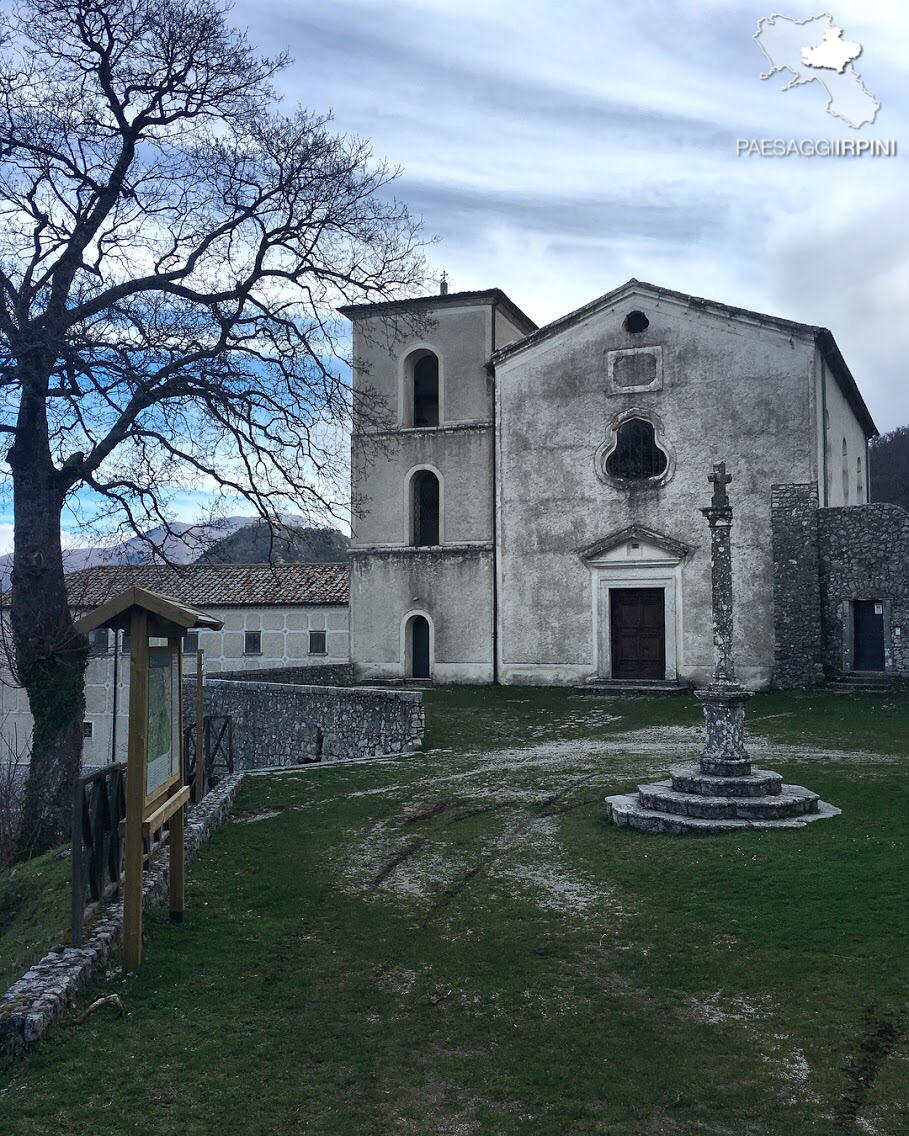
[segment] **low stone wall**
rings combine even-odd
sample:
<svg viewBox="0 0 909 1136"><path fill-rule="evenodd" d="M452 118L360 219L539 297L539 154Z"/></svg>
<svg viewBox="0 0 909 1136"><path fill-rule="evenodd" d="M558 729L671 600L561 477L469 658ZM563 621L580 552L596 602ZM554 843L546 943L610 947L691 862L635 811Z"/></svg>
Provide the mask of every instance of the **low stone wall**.
<svg viewBox="0 0 909 1136"><path fill-rule="evenodd" d="M909 677L909 512L894 504L875 503L858 506L820 509L818 516L821 599L824 649L823 662L828 670L850 669L852 599L881 600L884 606L885 669Z"/></svg>
<svg viewBox="0 0 909 1136"><path fill-rule="evenodd" d="M122 931L123 905L120 901L111 905L104 916L96 921L87 932L82 947L63 947L50 952L9 988L0 1004L0 1054L15 1056L42 1038L51 1025L61 1020L81 990L104 968L119 945ZM220 783L190 814L185 833L185 857L188 865L214 830L225 820L239 788L243 775L237 774ZM164 906L168 901L169 865L167 848L163 848L154 856L144 879L144 907Z"/></svg>
<svg viewBox="0 0 909 1136"><path fill-rule="evenodd" d="M238 681L219 677L205 680L205 714L233 716L234 724L235 767L249 769L297 764L307 760L356 758L410 752L420 747L425 726L421 693L415 691ZM184 696L184 711L187 724L195 721L195 681L188 680Z"/></svg>
<svg viewBox="0 0 909 1136"><path fill-rule="evenodd" d="M353 680L351 663L330 665L273 668L245 671L221 671L211 676L219 680L250 681L312 686L347 686L352 684Z"/></svg>

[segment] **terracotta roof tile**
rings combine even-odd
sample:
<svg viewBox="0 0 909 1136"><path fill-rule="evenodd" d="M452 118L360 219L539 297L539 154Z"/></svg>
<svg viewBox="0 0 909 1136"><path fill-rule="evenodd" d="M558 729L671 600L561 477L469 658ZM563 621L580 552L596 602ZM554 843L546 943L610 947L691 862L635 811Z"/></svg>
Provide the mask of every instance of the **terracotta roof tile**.
<svg viewBox="0 0 909 1136"><path fill-rule="evenodd" d="M177 568L157 565L105 565L67 574L66 579L71 607L79 609L94 608L130 586L138 586L172 597L198 608L257 605L343 605L349 602L349 569L347 563L318 563L313 564L249 565L190 565Z"/></svg>

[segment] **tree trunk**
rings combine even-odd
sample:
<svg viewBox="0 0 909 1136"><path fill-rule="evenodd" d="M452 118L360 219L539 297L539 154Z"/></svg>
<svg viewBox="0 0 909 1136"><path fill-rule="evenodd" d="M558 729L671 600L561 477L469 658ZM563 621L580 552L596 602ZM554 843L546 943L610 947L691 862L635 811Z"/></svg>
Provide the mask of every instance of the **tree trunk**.
<svg viewBox="0 0 909 1136"><path fill-rule="evenodd" d="M86 638L75 634L65 586L60 535L60 517L65 491L60 473L54 466L50 450L44 393L47 384L24 382L18 417L16 440L7 457L13 474L14 506L14 550L11 604L11 627L18 680L25 687L34 724L29 771L24 794L22 822L18 843L18 858L34 856L65 840L70 829L73 792L81 767L83 719L85 706L84 679L87 656Z"/></svg>

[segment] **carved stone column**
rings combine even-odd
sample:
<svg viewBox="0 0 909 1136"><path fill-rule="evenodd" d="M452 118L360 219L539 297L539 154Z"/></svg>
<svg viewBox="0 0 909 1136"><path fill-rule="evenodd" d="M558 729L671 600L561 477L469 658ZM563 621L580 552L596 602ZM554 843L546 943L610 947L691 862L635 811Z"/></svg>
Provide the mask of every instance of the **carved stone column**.
<svg viewBox="0 0 909 1136"><path fill-rule="evenodd" d="M694 692L703 704L706 728L705 746L700 756L700 766L702 774L714 776L741 776L751 774L751 761L744 744L744 704L752 695L737 682L733 653L733 601L731 543L731 529L733 512L725 487L733 480L726 472L725 463L718 463L708 478L714 487L711 505L701 510L711 527L712 622L714 647L714 675L707 689Z"/></svg>
<svg viewBox="0 0 909 1136"><path fill-rule="evenodd" d="M814 820L835 815L841 810L820 800L818 795L801 786L784 784L781 775L770 770L754 769L744 743L744 705L752 695L737 682L733 656L733 596L731 554L731 526L733 513L725 488L731 480L723 463L718 463L708 480L715 486L711 505L702 511L710 524L712 569L712 623L714 647L714 674L706 689L694 692L704 708L706 736L698 765L672 765L669 780L638 786L637 794L617 794L606 797L607 812L616 824L650 832L685 833L725 832L745 829L801 826Z"/></svg>

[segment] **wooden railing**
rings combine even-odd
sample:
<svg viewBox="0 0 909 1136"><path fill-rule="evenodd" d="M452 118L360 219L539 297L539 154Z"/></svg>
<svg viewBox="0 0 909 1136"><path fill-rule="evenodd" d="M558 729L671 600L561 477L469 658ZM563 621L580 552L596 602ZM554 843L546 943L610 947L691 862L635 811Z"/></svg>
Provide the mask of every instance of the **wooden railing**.
<svg viewBox="0 0 909 1136"><path fill-rule="evenodd" d="M191 800L198 801L225 776L234 773L234 748L233 717L228 715L205 715L203 719L203 782L201 796L196 795L196 772L197 760L196 727L194 723L184 728L184 757L186 772L185 780L191 791Z"/></svg>
<svg viewBox="0 0 909 1136"><path fill-rule="evenodd" d="M102 903L116 893L121 885L124 851L121 824L126 814L126 763L114 763L79 777L74 794L72 839L71 940L73 946L80 946L87 898L93 903ZM191 787L190 800L197 802L226 775L234 772L233 721L231 716L206 716L203 720L203 781L201 797L195 794L196 760L195 725L187 726L184 731L184 783ZM162 828L143 843L146 858L164 843L166 828Z"/></svg>
<svg viewBox="0 0 909 1136"><path fill-rule="evenodd" d="M119 824L125 817L126 763L115 763L79 777L74 795L72 845L71 933L73 946L80 946L87 890L93 902L101 902L120 887L123 865L123 842Z"/></svg>

